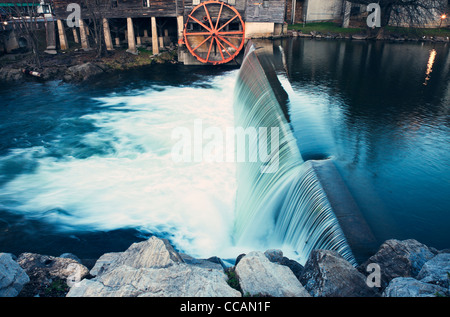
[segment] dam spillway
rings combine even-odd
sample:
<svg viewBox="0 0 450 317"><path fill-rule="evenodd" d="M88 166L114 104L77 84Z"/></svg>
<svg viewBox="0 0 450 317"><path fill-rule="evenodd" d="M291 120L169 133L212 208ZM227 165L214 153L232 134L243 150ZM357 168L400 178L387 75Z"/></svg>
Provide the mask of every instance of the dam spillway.
<svg viewBox="0 0 450 317"><path fill-rule="evenodd" d="M262 172L269 162L238 162L236 167L237 179L237 186L235 220L233 235L236 244L251 244L263 247L278 246L284 249L291 249L298 255L299 261L304 263L312 249L324 249L335 250L354 265L374 246L375 241L369 229L334 165L332 159L316 160L303 160L301 153L301 146L296 143L283 103L287 100L287 95L275 74L273 57L266 53L263 47L249 41L237 80L234 99L235 125L244 129L265 127L277 128L279 140L277 149L271 148L271 165L276 160L276 169L269 173ZM249 144L255 148L260 141L255 135L249 137Z"/></svg>

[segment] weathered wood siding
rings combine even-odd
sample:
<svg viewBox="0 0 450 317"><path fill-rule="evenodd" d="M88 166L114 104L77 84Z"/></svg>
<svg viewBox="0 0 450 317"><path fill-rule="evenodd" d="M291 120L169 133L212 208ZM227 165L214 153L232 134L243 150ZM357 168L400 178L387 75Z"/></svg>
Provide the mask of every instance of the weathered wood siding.
<svg viewBox="0 0 450 317"><path fill-rule="evenodd" d="M100 1L101 5L96 7L96 10L100 10L104 18L124 18L129 17L133 18L142 17L175 17L179 15L183 15L184 9L184 0L150 0L150 7L144 7L143 0L119 0L115 1L107 0ZM66 11L69 3L79 3L82 9L82 17L88 18L90 14L84 1L76 0L54 0L54 12L57 19L66 19L70 12Z"/></svg>
<svg viewBox="0 0 450 317"><path fill-rule="evenodd" d="M283 23L285 19L286 4L285 0L247 0L247 4L245 12L245 22L266 22Z"/></svg>
<svg viewBox="0 0 450 317"><path fill-rule="evenodd" d="M239 13L242 17L244 19L246 4L246 0L227 0L223 1L223 2L228 4L234 7ZM200 0L195 2L195 0L184 0L184 15L185 21L187 20L187 16L191 13L192 9L200 3L208 1L209 0Z"/></svg>

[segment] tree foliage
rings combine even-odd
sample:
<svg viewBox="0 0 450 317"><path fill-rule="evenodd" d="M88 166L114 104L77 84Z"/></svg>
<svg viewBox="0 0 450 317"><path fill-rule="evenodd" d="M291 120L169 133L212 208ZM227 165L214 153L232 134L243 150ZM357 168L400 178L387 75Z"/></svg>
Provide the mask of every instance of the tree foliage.
<svg viewBox="0 0 450 317"><path fill-rule="evenodd" d="M348 1L354 4L358 4L367 5L371 3L377 3L380 5L381 15L381 26L382 28L390 24L406 26L423 26L438 20L443 13L445 13L448 8L448 0L381 0L377 1L371 0L350 0Z"/></svg>

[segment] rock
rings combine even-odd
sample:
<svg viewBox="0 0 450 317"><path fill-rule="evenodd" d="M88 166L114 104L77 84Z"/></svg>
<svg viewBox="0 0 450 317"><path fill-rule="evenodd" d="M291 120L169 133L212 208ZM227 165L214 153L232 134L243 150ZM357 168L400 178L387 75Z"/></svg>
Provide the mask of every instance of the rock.
<svg viewBox="0 0 450 317"><path fill-rule="evenodd" d="M298 35L299 37L303 37L310 38L313 36L311 34L299 32Z"/></svg>
<svg viewBox="0 0 450 317"><path fill-rule="evenodd" d="M450 287L449 283L450 277L450 253L442 253L437 255L425 263L416 278L422 282L435 284L444 287L448 289Z"/></svg>
<svg viewBox="0 0 450 317"><path fill-rule="evenodd" d="M46 53L50 55L57 55L57 51L54 49L48 49L44 51Z"/></svg>
<svg viewBox="0 0 450 317"><path fill-rule="evenodd" d="M56 280L61 280L69 284L79 281L88 275L89 271L85 266L70 258L63 258L32 253L22 253L17 260L18 264L22 267L30 278L30 282L23 289L24 296L28 296L43 295L48 287Z"/></svg>
<svg viewBox="0 0 450 317"><path fill-rule="evenodd" d="M29 277L16 261L14 261L11 254L7 253L0 253L0 297L14 297L18 295L22 289L24 285L30 281Z"/></svg>
<svg viewBox="0 0 450 317"><path fill-rule="evenodd" d="M120 256L120 252L112 252L110 253L106 253L101 256L100 257L96 262L92 269L91 268L90 273L92 276L96 276L107 270L111 263L112 263Z"/></svg>
<svg viewBox="0 0 450 317"><path fill-rule="evenodd" d="M235 269L235 271L239 279L239 283L244 294L263 296L284 297L310 297L309 293L303 287L293 273L288 267L273 263L261 252L250 252L240 260Z"/></svg>
<svg viewBox="0 0 450 317"><path fill-rule="evenodd" d="M208 259L197 259L185 254L180 254L184 262L188 264L210 269L223 270L224 268L222 264L220 263L220 259L215 259L215 258L210 260Z"/></svg>
<svg viewBox="0 0 450 317"><path fill-rule="evenodd" d="M22 78L23 80L23 73L21 69L16 69L2 68L0 71L0 80L2 81L11 82L20 81Z"/></svg>
<svg viewBox="0 0 450 317"><path fill-rule="evenodd" d="M81 264L81 260L75 255L71 253L64 253L60 255L59 258L65 258L72 259L77 262Z"/></svg>
<svg viewBox="0 0 450 317"><path fill-rule="evenodd" d="M136 49L132 50L134 49L127 49L126 52L131 54L133 55L137 55L135 56L139 55L139 51Z"/></svg>
<svg viewBox="0 0 450 317"><path fill-rule="evenodd" d="M391 280L389 284L385 289L382 296L385 297L435 297L441 295L448 295L447 289L440 286L427 283L415 279L411 277L398 277Z"/></svg>
<svg viewBox="0 0 450 317"><path fill-rule="evenodd" d="M71 76L74 79L81 80L85 80L93 76L103 73L103 69L92 63L88 62L80 65L77 65L69 67L67 71L67 75Z"/></svg>
<svg viewBox="0 0 450 317"><path fill-rule="evenodd" d="M246 254L242 254L238 255L238 256L235 261L235 267L240 261Z"/></svg>
<svg viewBox="0 0 450 317"><path fill-rule="evenodd" d="M283 253L281 250L275 249L272 249L265 251L264 254L269 260L269 261L274 262L279 262L281 261L283 257Z"/></svg>
<svg viewBox="0 0 450 317"><path fill-rule="evenodd" d="M173 248L167 240L151 237L149 240L133 244L125 252L110 253L101 257L90 273L96 273L96 278L83 280L72 287L67 295L69 297L105 297L109 296L118 297L213 297L236 297L242 295L237 291L231 288L226 282L227 278L222 269L206 268L200 266L187 264Z"/></svg>
<svg viewBox="0 0 450 317"><path fill-rule="evenodd" d="M304 268L301 264L284 256L283 257L283 252L280 250L268 250L264 253L269 260L270 261L282 265L286 266L291 269L295 276L299 279Z"/></svg>
<svg viewBox="0 0 450 317"><path fill-rule="evenodd" d="M368 36L367 35L355 34L350 37L354 40L367 40Z"/></svg>
<svg viewBox="0 0 450 317"><path fill-rule="evenodd" d="M375 263L380 266L381 278L381 288L384 289L394 277L416 277L424 264L426 262L435 256L428 248L427 246L415 240L411 239L401 241L396 239L392 239L384 242L380 247L376 254L371 257L360 267L365 272L368 264Z"/></svg>
<svg viewBox="0 0 450 317"><path fill-rule="evenodd" d="M376 289L369 287L366 283L366 277L340 255L336 251L326 250L313 250L310 255L306 263L302 274L299 281L302 283L312 296L317 297L373 297L379 295Z"/></svg>

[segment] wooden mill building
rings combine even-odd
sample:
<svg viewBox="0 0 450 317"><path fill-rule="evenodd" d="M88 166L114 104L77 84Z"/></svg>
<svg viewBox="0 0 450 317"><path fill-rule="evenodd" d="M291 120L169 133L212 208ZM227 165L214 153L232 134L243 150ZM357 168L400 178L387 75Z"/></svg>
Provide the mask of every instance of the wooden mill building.
<svg viewBox="0 0 450 317"><path fill-rule="evenodd" d="M132 53L137 51L139 45L151 46L153 53L157 54L162 47L175 43L183 44L183 31L186 26L190 27L186 22L194 8L205 1L199 0L53 0L52 7L58 30L60 49L64 50L68 48L67 36L69 35L85 49L89 49L89 29L86 24L92 23L92 17L102 20L106 48L111 51L115 46L128 45L128 51ZM264 37L280 34L284 25L286 4L286 0L223 0L224 3L235 8L242 18L245 24L245 38ZM71 27L69 21L74 11L73 7L74 3L79 5L81 12L79 26Z"/></svg>

